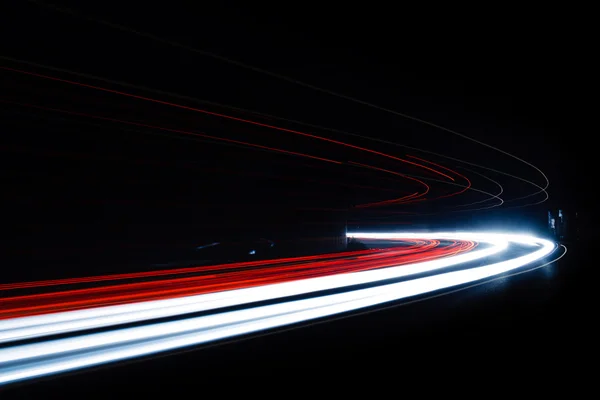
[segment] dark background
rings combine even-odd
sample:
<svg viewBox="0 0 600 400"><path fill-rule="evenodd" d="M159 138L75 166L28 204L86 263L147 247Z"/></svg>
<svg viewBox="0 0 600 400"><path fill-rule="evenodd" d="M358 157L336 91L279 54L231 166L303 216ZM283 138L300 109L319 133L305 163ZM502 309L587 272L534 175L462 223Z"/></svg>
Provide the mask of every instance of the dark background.
<svg viewBox="0 0 600 400"><path fill-rule="evenodd" d="M330 137L402 156L411 151L220 106L226 105L426 149L495 168L543 184L540 174L511 158L423 124L219 60L210 56L97 23L102 19L291 78L439 124L505 150L538 166L550 178L549 201L533 207L448 214L445 206L483 199L475 194L398 209L415 214L383 215L392 227L426 224L433 228L485 226L539 228L545 223L547 209L560 208L593 216L595 152L594 94L596 89L590 24L584 10L516 7L425 9L365 4L355 8L345 4L327 6L290 3L273 6L224 2L204 4L63 3L92 20L29 1L6 1L0 8L3 39L0 55L199 99L204 103L109 84L4 59L0 65L131 92ZM199 140L185 135L26 107L15 102L106 116L266 145L343 161L355 161L387 168L400 167L394 162L329 144L191 112L0 70L1 100L0 136L4 209L2 264L4 280L31 279L68 274L115 270L171 258L177 253L218 237L261 236L294 242L337 235L346 217L362 228L373 226L374 214L343 211L354 205L412 193L414 187L392 176L351 167ZM527 324L530 337L548 329L564 329L559 316L578 314L570 294L580 291L580 274L566 284L554 282L552 300L532 309L547 325ZM506 200L530 193L530 187L500 175L488 174L504 185ZM439 321L422 330L436 337L448 329L457 337L464 337L462 316L448 325ZM326 333L295 333L312 337L306 343L322 342L323 336L355 328L337 325L321 329ZM205 354L223 369L225 360L236 360L236 349ZM371 339L357 335L340 345L334 358ZM504 293L489 309L512 315L519 302L506 306ZM515 335L530 314L525 312L506 323L505 330ZM379 332L391 317L387 313L366 322ZM482 322L483 329L469 337L476 341L498 328ZM480 321L490 318L468 308L465 318ZM477 187L494 192L495 186L474 176ZM527 304L529 286L512 294ZM390 342L385 342L365 358L373 360ZM268 344L254 342L259 360ZM268 362L294 364L294 354L286 358ZM455 168L446 160L430 156L430 160ZM587 252L579 252L577 264L585 263ZM296 365L313 365L307 359L299 358ZM404 166L404 173L423 173ZM452 189L440 187L440 195Z"/></svg>

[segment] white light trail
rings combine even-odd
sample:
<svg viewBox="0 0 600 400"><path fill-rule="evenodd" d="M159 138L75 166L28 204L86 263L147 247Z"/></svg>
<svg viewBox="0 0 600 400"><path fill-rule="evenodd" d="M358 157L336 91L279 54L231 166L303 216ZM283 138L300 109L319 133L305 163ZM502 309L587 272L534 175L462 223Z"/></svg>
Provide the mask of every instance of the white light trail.
<svg viewBox="0 0 600 400"><path fill-rule="evenodd" d="M456 240L471 240L493 244L490 248L456 256L399 267L290 282L282 284L167 300L118 306L1 321L0 332L7 341L27 335L27 329L38 329L38 333L48 324L53 329L71 329L70 323L93 327L98 317L104 325L110 322L106 318L122 321L128 318L141 318L141 313L161 315L196 307L213 310L226 304L243 304L271 297L275 299L294 294L348 286L360 283L371 283L399 276L407 276L422 272L440 272L435 274L394 283L381 283L377 286L327 295L254 307L173 321L115 330L0 349L0 385L12 382L190 346L347 312L478 281L514 270L541 259L553 252L555 245L550 241L529 236L483 233L355 233L348 236L364 239L387 239L430 238ZM482 266L448 272L444 272L444 268L479 259L508 249L508 242L533 249L522 256ZM411 267L410 273L396 275L405 267ZM52 318L60 317L60 322L53 324ZM112 314L106 314L107 309L116 311ZM20 322L35 322L23 326ZM182 303L167 303L172 300Z"/></svg>
<svg viewBox="0 0 600 400"><path fill-rule="evenodd" d="M242 289L185 297L103 307L12 319L0 321L0 343L95 328L179 315L241 305L254 302L262 301L361 284L372 283L383 280L399 278L449 267L481 259L499 253L507 248L508 242L503 238L492 236L481 236L478 241L490 244L491 247L454 256L382 269L315 278ZM456 234L412 234L406 233L403 239L426 239L475 240L472 234Z"/></svg>

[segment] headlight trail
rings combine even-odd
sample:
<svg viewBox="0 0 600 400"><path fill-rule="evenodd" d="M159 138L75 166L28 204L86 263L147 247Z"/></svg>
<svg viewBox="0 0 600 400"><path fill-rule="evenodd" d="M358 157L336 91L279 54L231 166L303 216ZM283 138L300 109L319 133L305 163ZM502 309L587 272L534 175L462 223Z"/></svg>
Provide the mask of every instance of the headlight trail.
<svg viewBox="0 0 600 400"><path fill-rule="evenodd" d="M106 286L98 288L101 299L77 310L63 311L58 305L62 299L92 288L59 291L61 283L48 286L49 281L3 287L9 291L36 288L46 290L51 287L54 292L10 297L2 305L5 320L0 320L0 342L5 343L0 350L0 384L18 381L210 342L361 309L479 281L524 267L544 258L554 251L555 243L531 236L488 233L459 232L455 233L353 233L348 236L365 240L392 242L393 247L381 250L265 261L243 266L239 263L222 266L205 267L210 273L204 276L176 276L188 273L185 269L176 269L170 275L153 274L154 281L123 284L118 277L80 278L60 281L72 284L100 283ZM133 300L107 306L112 297L128 291L141 295ZM205 286L212 279L229 280L238 284L206 291ZM31 307L52 305L41 312L26 314L27 301ZM167 293L157 300L150 294L162 284ZM124 274L123 279L143 278L141 274ZM60 333L71 335L60 339L44 337ZM92 333L87 330L103 327L108 331ZM133 322L144 323L140 326L126 327L122 325ZM168 322L155 321L164 317L179 318ZM35 343L23 344L18 341L36 339ZM176 292L169 292L175 279ZM256 282L247 282L257 273ZM206 313L200 316L191 313Z"/></svg>

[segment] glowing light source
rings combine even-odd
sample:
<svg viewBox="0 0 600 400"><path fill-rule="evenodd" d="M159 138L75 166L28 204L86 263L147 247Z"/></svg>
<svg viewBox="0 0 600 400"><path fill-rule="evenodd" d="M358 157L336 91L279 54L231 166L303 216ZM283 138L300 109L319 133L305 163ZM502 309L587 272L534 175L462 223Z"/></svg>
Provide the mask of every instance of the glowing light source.
<svg viewBox="0 0 600 400"><path fill-rule="evenodd" d="M59 332L69 332L101 326L108 326L158 317L180 315L199 310L216 310L213 314L162 323L152 323L132 328L121 329L0 349L0 383L6 383L189 346L346 312L444 289L484 279L523 267L552 253L555 247L553 242L531 236L489 233L457 232L453 233L351 233L347 235L358 239L403 240L411 239L470 240L491 244L486 248L468 253L395 267L329 276L181 298L97 308L0 321L0 334L4 342ZM469 268L470 264L465 264L465 268L448 272L446 268L481 259L508 249L510 244L532 248L527 254L491 264ZM318 295L321 290L347 287L345 291L336 294ZM218 308L244 304L244 309L218 313ZM286 300L290 295L315 293L312 297L299 300ZM388 280L424 273L428 275L392 283ZM276 304L253 306L254 301L280 299ZM372 286L353 290L351 286L367 283Z"/></svg>

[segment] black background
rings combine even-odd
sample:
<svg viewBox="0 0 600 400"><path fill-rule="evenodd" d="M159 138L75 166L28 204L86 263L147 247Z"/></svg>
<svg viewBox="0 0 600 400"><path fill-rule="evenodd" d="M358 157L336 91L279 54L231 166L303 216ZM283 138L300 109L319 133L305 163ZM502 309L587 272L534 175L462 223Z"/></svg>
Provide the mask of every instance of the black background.
<svg viewBox="0 0 600 400"><path fill-rule="evenodd" d="M593 212L595 153L594 97L596 90L591 33L585 10L517 7L408 9L405 5L311 5L293 2L274 6L251 4L147 4L90 2L68 4L82 14L119 24L433 122L498 147L535 164L547 174L551 184L549 202L532 208L478 213L464 218L442 214L435 221L441 226L498 221L544 220L548 207ZM343 208L354 202L383 200L390 187L384 176L363 176L354 169L324 166L310 160L166 136L131 127L8 104L2 104L2 169L4 194L3 259L5 279L35 279L79 271L84 274L155 256L147 248L175 250L236 231L260 234L306 229L306 235L330 235L328 228L299 228L305 221L340 221L330 213L305 213L304 208ZM587 252L579 249L576 257L559 265L548 289L533 276L517 280L517 289L483 290L438 309L445 301L307 329L152 362L47 382L30 390L58 390L66 384L76 392L108 383L135 386L162 378L189 387L199 373L220 377L227 374L278 373L278 365L312 369L318 365L333 375L342 364L361 372L381 363L393 363L390 358L421 360L421 369L434 366L418 356L418 349L448 334L449 359L471 364L501 365L489 352L503 353L502 362L535 361L559 367L558 358L591 352L586 312L592 304ZM415 146L481 163L542 183L539 174L516 161L430 127L194 52L119 30L33 2L6 1L0 11L3 33L1 55L74 71ZM325 157L364 160L351 151L239 124L8 72L0 71L2 99L143 121L243 140L249 139ZM65 74L2 60L1 65L79 80ZM509 181L510 196L519 197L530 189ZM507 336L514 338L499 350L492 350L488 340L502 341ZM526 355L531 340L538 344L535 355ZM355 185L376 186L380 192L360 189ZM425 358L443 359L430 348ZM372 148L390 152L385 145L371 143ZM205 104L207 108L221 113L226 108ZM351 141L346 137L329 132L330 137ZM182 366L186 373L166 373ZM572 352L563 347L578 341ZM395 219L400 223L419 219Z"/></svg>

